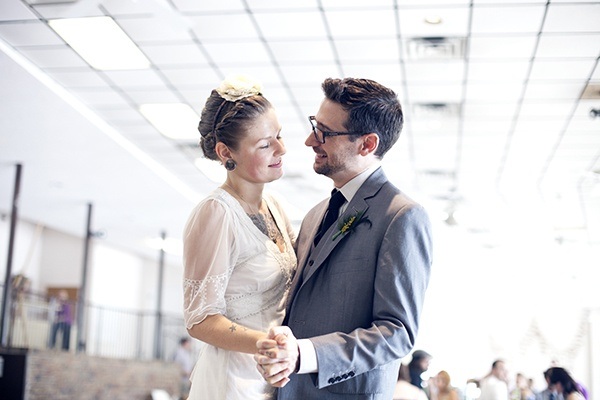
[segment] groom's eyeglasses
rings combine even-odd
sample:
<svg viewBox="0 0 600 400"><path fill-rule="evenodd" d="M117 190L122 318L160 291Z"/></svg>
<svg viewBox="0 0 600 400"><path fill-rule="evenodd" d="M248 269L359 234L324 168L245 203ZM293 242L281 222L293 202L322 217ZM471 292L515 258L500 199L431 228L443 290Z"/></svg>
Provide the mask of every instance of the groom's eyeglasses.
<svg viewBox="0 0 600 400"><path fill-rule="evenodd" d="M315 116L309 116L308 118L311 125L313 134L316 140L322 144L326 143L325 142L325 138L331 136L354 135L361 136L365 133L349 132L339 132L325 131L317 127L317 122Z"/></svg>

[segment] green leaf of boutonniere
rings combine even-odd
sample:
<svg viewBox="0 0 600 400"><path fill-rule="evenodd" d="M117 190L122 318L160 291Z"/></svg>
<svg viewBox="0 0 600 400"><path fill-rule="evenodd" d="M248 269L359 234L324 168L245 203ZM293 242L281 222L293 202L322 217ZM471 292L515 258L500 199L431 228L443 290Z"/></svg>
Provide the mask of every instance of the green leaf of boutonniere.
<svg viewBox="0 0 600 400"><path fill-rule="evenodd" d="M332 240L334 241L340 236L350 232L358 226L361 222L369 222L367 217L363 218L364 214L366 210L362 210L364 211L359 211L343 219L338 225L338 231L333 235Z"/></svg>

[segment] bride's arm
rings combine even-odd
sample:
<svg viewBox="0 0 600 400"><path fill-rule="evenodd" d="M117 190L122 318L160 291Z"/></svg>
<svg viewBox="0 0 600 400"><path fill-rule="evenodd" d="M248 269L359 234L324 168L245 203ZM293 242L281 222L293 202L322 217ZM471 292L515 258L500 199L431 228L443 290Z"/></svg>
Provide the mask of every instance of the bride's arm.
<svg viewBox="0 0 600 400"><path fill-rule="evenodd" d="M256 353L256 342L267 337L266 333L251 329L231 321L221 314L207 316L202 322L194 325L188 329L188 333L193 337L216 347L228 350L252 354Z"/></svg>

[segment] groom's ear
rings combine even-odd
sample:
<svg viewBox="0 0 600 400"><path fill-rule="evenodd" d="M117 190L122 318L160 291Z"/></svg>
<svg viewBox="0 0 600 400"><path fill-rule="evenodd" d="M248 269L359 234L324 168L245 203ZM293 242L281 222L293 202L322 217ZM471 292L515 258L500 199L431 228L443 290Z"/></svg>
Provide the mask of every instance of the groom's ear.
<svg viewBox="0 0 600 400"><path fill-rule="evenodd" d="M369 154L373 153L377 150L379 143L379 137L377 133L369 133L362 136L362 144L360 150L359 150L361 155L365 156Z"/></svg>

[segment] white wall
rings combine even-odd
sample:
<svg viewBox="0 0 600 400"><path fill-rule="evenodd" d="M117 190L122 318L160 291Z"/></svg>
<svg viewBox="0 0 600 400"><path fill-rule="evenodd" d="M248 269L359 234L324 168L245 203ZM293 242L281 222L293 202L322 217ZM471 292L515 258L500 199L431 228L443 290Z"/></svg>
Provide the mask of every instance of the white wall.
<svg viewBox="0 0 600 400"><path fill-rule="evenodd" d="M157 303L159 252L154 260L108 245L100 239L92 239L88 264L88 284L87 299L94 305L119 308L131 310L155 311ZM31 279L32 290L44 293L47 288L57 286L80 287L83 265L83 238L70 235L47 228L43 229L40 236L36 239L36 225L21 220L17 223L12 268L13 275L22 273ZM166 256L165 261L163 288L162 312L182 314L182 265L176 256ZM0 270L2 283L6 272L10 219L0 219Z"/></svg>

